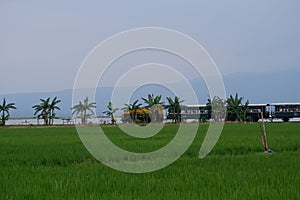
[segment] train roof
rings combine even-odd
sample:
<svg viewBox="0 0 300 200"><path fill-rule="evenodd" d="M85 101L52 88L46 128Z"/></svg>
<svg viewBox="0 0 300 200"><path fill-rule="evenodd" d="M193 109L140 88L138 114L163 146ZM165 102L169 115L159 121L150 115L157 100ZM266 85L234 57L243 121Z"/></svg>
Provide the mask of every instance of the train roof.
<svg viewBox="0 0 300 200"><path fill-rule="evenodd" d="M258 107L273 106L297 106L299 105L300 107L300 103L272 103L270 104L248 104L249 107ZM197 104L193 105L181 105L184 107L205 107L208 105L204 104L200 104L196 105Z"/></svg>
<svg viewBox="0 0 300 200"><path fill-rule="evenodd" d="M202 105L183 105L181 106L190 107L206 107L208 105L204 104L200 104Z"/></svg>
<svg viewBox="0 0 300 200"><path fill-rule="evenodd" d="M300 107L300 103L273 103L269 105L274 106L282 106L295 105L299 105Z"/></svg>
<svg viewBox="0 0 300 200"><path fill-rule="evenodd" d="M264 106L268 106L270 104L248 104L249 107L254 106L252 107L256 106L260 107Z"/></svg>

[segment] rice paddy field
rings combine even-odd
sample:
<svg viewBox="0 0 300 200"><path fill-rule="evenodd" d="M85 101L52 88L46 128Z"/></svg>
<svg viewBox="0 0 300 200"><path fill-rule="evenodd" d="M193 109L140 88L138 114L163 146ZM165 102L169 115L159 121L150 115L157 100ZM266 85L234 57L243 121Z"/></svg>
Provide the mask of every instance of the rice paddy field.
<svg viewBox="0 0 300 200"><path fill-rule="evenodd" d="M43 127L0 127L0 199L7 199L300 199L300 123L266 123L269 146L275 153L270 155L264 153L260 139L260 125L256 123L237 124L225 124L221 137L211 153L203 159L198 159L198 153L209 124L201 124L194 142L181 158L166 168L153 172L141 174L133 174L116 171L102 164L90 155L81 142L75 128L71 126ZM103 127L107 136L117 145L128 150L138 152L148 152L162 147L172 140L178 127L174 125L165 126L160 133L151 138L145 139L136 139L124 134L116 127Z"/></svg>

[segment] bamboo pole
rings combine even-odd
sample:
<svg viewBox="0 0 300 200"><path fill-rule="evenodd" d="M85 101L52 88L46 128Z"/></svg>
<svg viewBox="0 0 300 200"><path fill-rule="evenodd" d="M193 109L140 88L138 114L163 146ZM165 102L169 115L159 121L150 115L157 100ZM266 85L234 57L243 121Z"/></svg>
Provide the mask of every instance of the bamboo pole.
<svg viewBox="0 0 300 200"><path fill-rule="evenodd" d="M269 152L269 149L267 140L267 136L265 126L263 112L261 112L261 129L262 133L261 137L262 143L264 147L264 151L267 152Z"/></svg>

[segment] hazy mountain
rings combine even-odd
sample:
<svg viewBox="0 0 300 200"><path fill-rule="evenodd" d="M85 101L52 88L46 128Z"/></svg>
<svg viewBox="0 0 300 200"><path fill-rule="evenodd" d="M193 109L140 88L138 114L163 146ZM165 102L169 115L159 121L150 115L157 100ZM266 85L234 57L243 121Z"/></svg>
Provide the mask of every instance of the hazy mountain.
<svg viewBox="0 0 300 200"><path fill-rule="evenodd" d="M249 99L250 103L260 103L283 102L300 102L300 93L298 88L300 84L299 77L300 69L296 69L292 71L261 73L239 73L228 75L223 77L226 89L227 97L230 94L234 94L237 92L246 99ZM72 89L68 90L65 90L53 92L19 93L15 94L1 94L0 98L6 97L7 101L16 103L18 110L11 110L11 115L14 117L28 117L33 116L33 111L32 106L39 103L40 98L54 97L56 96L63 101L59 105L61 110L56 112L58 116L71 116L72 98ZM146 97L147 93L162 94L164 102L166 96L173 96L173 93L167 89L156 85L157 86L145 86L135 91L130 100L140 99L140 97ZM111 87L103 87L97 89L96 95L97 109L97 115L102 115L102 113L106 108L107 103L110 99L113 88ZM205 104L208 97L208 91L202 79L199 79L190 81L192 86L196 92L200 103ZM180 83L176 83L174 87L180 87ZM189 103L188 99L185 99L185 103Z"/></svg>
<svg viewBox="0 0 300 200"><path fill-rule="evenodd" d="M58 117L59 116L71 116L72 98L72 89L67 89L69 90L65 90L53 92L46 92L26 93L8 94L4 95L0 95L2 98L2 96L6 98L8 102L13 102L17 105L17 110L11 110L11 115L15 117L15 116L20 117L28 117L33 116L34 112L32 108L33 105L38 104L40 103L40 99L42 98L44 99L49 97L53 98L57 95L58 99L63 100L57 105L62 109L56 111ZM102 88L97 90L100 90L98 91L96 96L96 100L99 99L103 99L110 94L111 88ZM101 100L101 103L97 101L97 109L98 109L102 111L104 110L109 99L108 97L107 100L103 101L103 104Z"/></svg>
<svg viewBox="0 0 300 200"><path fill-rule="evenodd" d="M300 69L296 69L291 71L273 72L263 73L244 73L232 74L224 77L224 81L226 86L226 94L233 94L236 92L238 92L240 96L244 96L247 100L248 98L251 103L261 103L296 102L300 102L300 91L299 89L300 81L299 77L300 73Z"/></svg>

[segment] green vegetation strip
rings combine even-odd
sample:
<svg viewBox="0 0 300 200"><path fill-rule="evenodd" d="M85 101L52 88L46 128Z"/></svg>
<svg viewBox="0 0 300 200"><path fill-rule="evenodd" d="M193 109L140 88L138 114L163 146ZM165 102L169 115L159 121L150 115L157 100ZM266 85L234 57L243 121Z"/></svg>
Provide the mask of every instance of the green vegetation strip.
<svg viewBox="0 0 300 200"><path fill-rule="evenodd" d="M45 128L25 127L21 128L7 127L0 127L0 199L300 199L300 123L266 123L269 147L277 153L270 155L264 154L260 138L260 124L252 123L247 124L226 124L220 139L211 153L204 159L198 159L198 152L208 126L207 124L200 125L198 133L192 145L182 157L171 165L159 171L143 174L131 174L119 172L102 165L90 155L81 143L74 127L63 127ZM104 127L105 133L117 145L128 150L138 152L148 152L162 147L172 140L177 129L177 126L166 126L158 135L147 139L136 139L124 134L116 127Z"/></svg>

